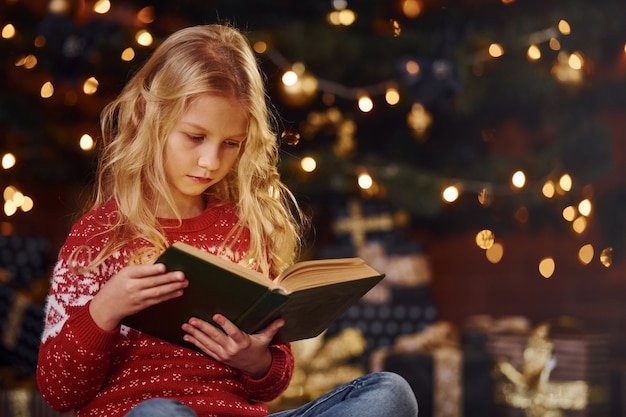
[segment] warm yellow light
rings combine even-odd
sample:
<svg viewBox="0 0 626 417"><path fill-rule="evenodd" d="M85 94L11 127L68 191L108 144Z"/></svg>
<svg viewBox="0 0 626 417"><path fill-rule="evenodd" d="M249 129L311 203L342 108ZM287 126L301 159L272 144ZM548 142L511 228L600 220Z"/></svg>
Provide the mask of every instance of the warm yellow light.
<svg viewBox="0 0 626 417"><path fill-rule="evenodd" d="M494 198L492 190L489 188L484 188L478 193L477 198L481 206L485 207L489 207L493 202Z"/></svg>
<svg viewBox="0 0 626 417"><path fill-rule="evenodd" d="M45 99L51 97L54 93L54 88L53 84L49 81L43 84L40 90L40 96Z"/></svg>
<svg viewBox="0 0 626 417"><path fill-rule="evenodd" d="M4 26L1 33L2 38L7 39L13 38L14 37L16 33L16 29L13 25L9 23Z"/></svg>
<svg viewBox="0 0 626 417"><path fill-rule="evenodd" d="M316 168L316 161L313 157L308 156L306 157L305 157L301 160L300 165L303 171L308 172L313 172Z"/></svg>
<svg viewBox="0 0 626 417"><path fill-rule="evenodd" d="M146 24L151 23L153 22L155 18L154 7L152 6L147 6L143 8L137 13L137 17L139 21Z"/></svg>
<svg viewBox="0 0 626 417"><path fill-rule="evenodd" d="M13 201L13 198L16 192L18 192L16 188L12 186L6 186L3 192L3 199L6 201Z"/></svg>
<svg viewBox="0 0 626 417"><path fill-rule="evenodd" d="M330 23L335 26L349 26L353 24L356 20L357 16L353 10L347 9L340 10L335 10L329 13L327 18Z"/></svg>
<svg viewBox="0 0 626 417"><path fill-rule="evenodd" d="M559 186L562 190L567 192L571 190L573 184L571 176L567 174L564 174L559 180Z"/></svg>
<svg viewBox="0 0 626 417"><path fill-rule="evenodd" d="M31 210L34 206L34 202L31 197L26 196L25 195L24 200L20 208L23 212L27 212Z"/></svg>
<svg viewBox="0 0 626 417"><path fill-rule="evenodd" d="M587 226L587 219L583 216L578 216L572 223L572 228L576 233L581 234L586 230Z"/></svg>
<svg viewBox="0 0 626 417"><path fill-rule="evenodd" d="M422 10L422 5L420 1L416 0L403 0L401 5L402 11L405 16L409 18L415 18L421 14Z"/></svg>
<svg viewBox="0 0 626 417"><path fill-rule="evenodd" d="M502 45L497 43L492 43L489 47L488 49L489 55L495 58L501 57L504 53L504 49Z"/></svg>
<svg viewBox="0 0 626 417"><path fill-rule="evenodd" d="M4 211L7 216L11 216L16 213L16 212L18 208L19 207L15 206L14 202L10 200L6 200L4 204Z"/></svg>
<svg viewBox="0 0 626 417"><path fill-rule="evenodd" d="M558 24L558 29L562 35L569 35L571 32L571 28L569 24L566 20L560 20Z"/></svg>
<svg viewBox="0 0 626 417"><path fill-rule="evenodd" d="M339 12L335 10L335 11L330 12L327 17L329 23L335 26L340 26L341 24L339 14Z"/></svg>
<svg viewBox="0 0 626 417"><path fill-rule="evenodd" d="M16 157L11 153L7 153L3 155L1 163L3 169L9 169L13 167L15 165L16 161Z"/></svg>
<svg viewBox="0 0 626 417"><path fill-rule="evenodd" d="M397 89L393 87L390 87L386 90L385 95L385 99L387 103L391 105L395 105L399 103L400 99L400 95Z"/></svg>
<svg viewBox="0 0 626 417"><path fill-rule="evenodd" d="M575 70L581 70L584 64L584 59L581 53L577 52L575 52L570 55L568 60L568 64L571 68Z"/></svg>
<svg viewBox="0 0 626 417"><path fill-rule="evenodd" d="M86 134L83 134L79 140L79 144L80 148L84 151L88 151L94 148L95 143L93 139L90 135Z"/></svg>
<svg viewBox="0 0 626 417"><path fill-rule="evenodd" d="M94 11L99 14L105 14L109 11L111 7L111 3L107 0L99 0L94 4L93 9Z"/></svg>
<svg viewBox="0 0 626 417"><path fill-rule="evenodd" d="M495 239L495 235L491 230L485 229L477 233L475 239L477 246L481 248L486 250L493 246Z"/></svg>
<svg viewBox="0 0 626 417"><path fill-rule="evenodd" d="M422 104L418 103L414 103L412 106L410 111L407 116L407 124L420 140L432 124L433 118L431 114L426 109Z"/></svg>
<svg viewBox="0 0 626 417"><path fill-rule="evenodd" d="M549 42L549 45L552 50L556 51L560 50L561 46L561 45L558 39L555 38L551 38Z"/></svg>
<svg viewBox="0 0 626 417"><path fill-rule="evenodd" d="M417 75L420 71L421 69L419 63L415 61L411 60L410 60L406 62L405 67L406 72L410 75Z"/></svg>
<svg viewBox="0 0 626 417"><path fill-rule="evenodd" d="M443 190L442 195L443 200L447 202L453 202L457 200L459 196L459 189L455 186L448 186Z"/></svg>
<svg viewBox="0 0 626 417"><path fill-rule="evenodd" d="M128 47L122 52L121 57L122 60L127 62L133 60L135 56L135 52L133 48L132 47Z"/></svg>
<svg viewBox="0 0 626 417"><path fill-rule="evenodd" d="M146 30L140 30L136 35L135 37L138 44L142 46L150 46L153 42L153 38L151 34Z"/></svg>
<svg viewBox="0 0 626 417"><path fill-rule="evenodd" d="M541 275L545 278L549 278L554 274L555 270L555 263L554 259L550 257L545 257L547 258L542 259L539 264L539 271Z"/></svg>
<svg viewBox="0 0 626 417"><path fill-rule="evenodd" d="M257 53L262 54L268 51L268 45L266 42L262 41L258 41L253 44L253 48Z"/></svg>
<svg viewBox="0 0 626 417"><path fill-rule="evenodd" d="M16 191L13 196L13 198L12 200L16 207L20 207L23 204L25 197L23 193L19 191Z"/></svg>
<svg viewBox="0 0 626 417"><path fill-rule="evenodd" d="M551 180L547 180L544 184L542 188L542 192L545 197L547 198L551 198L555 195L556 189L554 182Z"/></svg>
<svg viewBox="0 0 626 417"><path fill-rule="evenodd" d="M613 252L613 248L611 247L607 247L602 250L599 259L602 265L608 268L612 265L613 258L612 256Z"/></svg>
<svg viewBox="0 0 626 417"><path fill-rule="evenodd" d="M83 92L88 95L91 95L97 92L99 85L99 84L98 80L94 77L90 77L84 82L83 87Z"/></svg>
<svg viewBox="0 0 626 417"><path fill-rule="evenodd" d="M358 102L358 106L361 111L366 113L371 111L373 108L373 103L372 99L368 96L367 95L363 95L359 97Z"/></svg>
<svg viewBox="0 0 626 417"><path fill-rule="evenodd" d="M536 61L540 59L541 57L541 52L538 46L536 45L530 45L530 46L527 51L527 55L528 59L532 61Z"/></svg>
<svg viewBox="0 0 626 417"><path fill-rule="evenodd" d="M586 265L590 263L593 259L594 255L594 249L592 245L590 244L585 244L579 249L578 254L578 258L581 263Z"/></svg>
<svg viewBox="0 0 626 417"><path fill-rule="evenodd" d="M373 183L373 179L370 175L366 173L363 173L358 176L358 184L361 189L366 190L372 187Z"/></svg>
<svg viewBox="0 0 626 417"><path fill-rule="evenodd" d="M526 180L525 175L523 171L517 171L512 175L511 180L511 182L513 186L517 188L521 188L524 187Z"/></svg>
<svg viewBox="0 0 626 417"><path fill-rule="evenodd" d="M590 200L588 199L583 199L578 205L578 210L582 216L589 216L592 210L592 205Z"/></svg>
<svg viewBox="0 0 626 417"><path fill-rule="evenodd" d="M572 206L568 206L563 209L562 214L563 218L568 221L571 222L575 219L577 212L576 214L576 209Z"/></svg>
<svg viewBox="0 0 626 417"><path fill-rule="evenodd" d="M491 247L486 250L485 255L488 261L494 264L500 262L503 257L503 245L499 243L495 242Z"/></svg>
<svg viewBox="0 0 626 417"><path fill-rule="evenodd" d="M40 35L37 35L34 40L34 44L37 48L41 48L45 46L46 44L46 40L44 36Z"/></svg>
<svg viewBox="0 0 626 417"><path fill-rule="evenodd" d="M37 64L37 59L35 55L31 54L28 55L23 57L18 60L15 64L15 66L22 66L27 69L31 69L35 67Z"/></svg>
<svg viewBox="0 0 626 417"><path fill-rule="evenodd" d="M289 70L284 73L281 79L282 81L285 86L292 86L296 84L298 80L298 76L295 71Z"/></svg>
<svg viewBox="0 0 626 417"><path fill-rule="evenodd" d="M341 25L345 26L349 26L353 24L356 20L356 16L357 17L355 12L349 9L339 10L339 15L338 19Z"/></svg>

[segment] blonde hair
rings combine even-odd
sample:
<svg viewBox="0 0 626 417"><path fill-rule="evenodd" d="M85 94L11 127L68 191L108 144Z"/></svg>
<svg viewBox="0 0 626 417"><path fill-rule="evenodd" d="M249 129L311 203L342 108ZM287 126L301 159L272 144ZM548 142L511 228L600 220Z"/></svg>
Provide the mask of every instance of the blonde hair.
<svg viewBox="0 0 626 417"><path fill-rule="evenodd" d="M277 169L278 145L275 129L276 119L269 109L263 78L248 40L232 26L214 24L190 27L177 31L162 42L142 68L132 77L118 97L104 108L101 117L103 150L99 164L91 209L113 199L117 202L119 213L111 227L112 235L106 247L91 263L92 268L133 239L143 238L159 252L169 244L155 214L157 204L166 204L181 219L165 178L163 152L166 140L189 102L199 95L208 94L236 98L249 118L247 136L237 161L227 176L219 183L207 190L207 199L211 204L226 202L236 206L241 225L239 229L230 233L232 242L244 226L250 230L250 248L246 258L254 260L263 273L274 275L297 259L301 245L301 233L305 220L293 196L282 182Z"/></svg>

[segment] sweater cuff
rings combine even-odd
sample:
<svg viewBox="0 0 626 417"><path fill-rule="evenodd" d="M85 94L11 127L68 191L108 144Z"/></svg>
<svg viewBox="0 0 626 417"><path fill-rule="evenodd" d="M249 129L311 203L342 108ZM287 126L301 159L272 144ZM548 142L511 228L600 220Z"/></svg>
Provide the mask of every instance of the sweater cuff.
<svg viewBox="0 0 626 417"><path fill-rule="evenodd" d="M74 334L79 344L90 350L106 353L111 351L116 344L119 337L120 326L110 331L105 331L98 326L93 319L89 311L90 301L81 307L70 317L66 323L67 328Z"/></svg>
<svg viewBox="0 0 626 417"><path fill-rule="evenodd" d="M288 386L291 379L293 368L293 357L287 352L288 348L280 345L270 345L269 347L272 358L272 363L270 368L266 375L259 379L255 379L246 375L242 375L242 381L247 390L251 393L254 398L260 401L268 401L280 395Z"/></svg>

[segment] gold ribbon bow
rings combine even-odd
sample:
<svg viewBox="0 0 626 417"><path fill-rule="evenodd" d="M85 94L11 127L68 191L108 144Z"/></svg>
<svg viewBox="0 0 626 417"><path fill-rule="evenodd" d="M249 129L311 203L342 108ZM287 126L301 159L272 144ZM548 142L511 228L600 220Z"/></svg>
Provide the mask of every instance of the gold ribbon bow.
<svg viewBox="0 0 626 417"><path fill-rule="evenodd" d="M371 361L371 367L373 371L383 370L385 358L390 354L418 353L431 355L433 359L433 417L458 417L463 415L462 405L463 401L462 382L462 354L459 348L459 338L458 331L450 322L440 321L430 325L418 333L398 336L394 346L379 349L372 354Z"/></svg>

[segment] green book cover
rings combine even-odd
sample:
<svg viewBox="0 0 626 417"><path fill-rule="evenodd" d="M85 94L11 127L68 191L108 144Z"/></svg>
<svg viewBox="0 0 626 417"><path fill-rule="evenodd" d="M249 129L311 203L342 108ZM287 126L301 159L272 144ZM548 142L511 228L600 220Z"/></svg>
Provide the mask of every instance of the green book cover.
<svg viewBox="0 0 626 417"><path fill-rule="evenodd" d="M274 320L282 316L286 323L277 336L280 341L287 342L314 337L320 334L338 317L380 281L385 276L368 267L361 259L305 261L291 269L299 269L301 277L288 277L282 284L285 288L300 281L308 284L320 279L324 282L318 286L305 285L303 289L291 290L280 288L282 275L273 282L259 273L180 242L171 246L157 259L156 263L164 263L169 271L178 270L185 272L189 285L181 296L150 307L125 319L123 324L156 337L187 347L196 348L183 341L184 332L180 326L193 316L212 323L211 317L217 313L223 314L244 331L251 334L261 330ZM301 273L304 268L309 272Z"/></svg>

